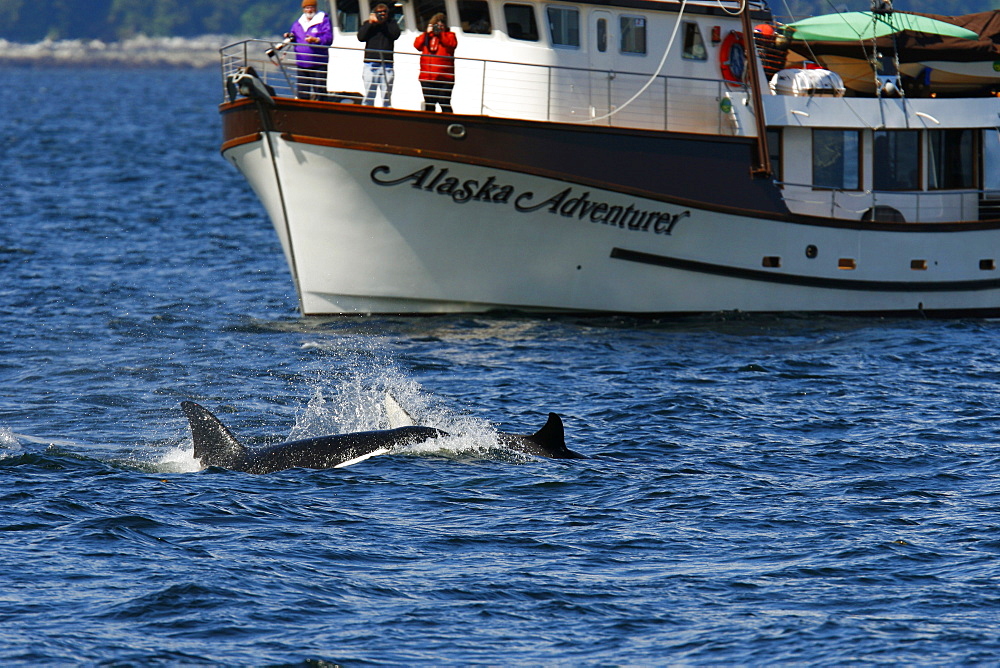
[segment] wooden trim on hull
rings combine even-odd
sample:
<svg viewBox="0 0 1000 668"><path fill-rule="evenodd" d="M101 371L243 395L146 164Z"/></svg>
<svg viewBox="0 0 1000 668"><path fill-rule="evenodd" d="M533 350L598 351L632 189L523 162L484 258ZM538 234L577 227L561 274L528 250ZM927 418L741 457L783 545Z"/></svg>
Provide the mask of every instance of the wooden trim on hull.
<svg viewBox="0 0 1000 668"><path fill-rule="evenodd" d="M789 213L772 181L749 177L755 146L753 138L658 132L547 122L538 122L378 108L348 104L277 99L277 106L269 112L272 128L292 140L330 146L444 160L481 166L490 166L585 186L607 189L683 206L764 218L785 219ZM263 131L259 110L252 102L242 100L222 107L224 141ZM465 130L461 139L454 138L447 129L457 123Z"/></svg>
<svg viewBox="0 0 1000 668"><path fill-rule="evenodd" d="M224 153L228 150L242 145L256 142L263 139L262 133L258 132L252 134L227 140L221 146L220 152Z"/></svg>
<svg viewBox="0 0 1000 668"><path fill-rule="evenodd" d="M637 263L746 280L818 288L872 292L965 292L1000 289L1000 278L980 280L950 281L888 281L845 279L833 279L824 277L784 274L694 261L614 247L610 254L611 258Z"/></svg>

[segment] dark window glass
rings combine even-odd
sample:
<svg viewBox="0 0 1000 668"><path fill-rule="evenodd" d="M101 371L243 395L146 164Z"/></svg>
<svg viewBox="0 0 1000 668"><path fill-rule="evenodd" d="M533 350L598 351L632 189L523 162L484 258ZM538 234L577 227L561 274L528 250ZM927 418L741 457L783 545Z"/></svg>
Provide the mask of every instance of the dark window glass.
<svg viewBox="0 0 1000 668"><path fill-rule="evenodd" d="M919 144L920 132L915 130L902 130L900 131L875 131L874 136L873 171L873 190L880 191L920 190L920 155Z"/></svg>
<svg viewBox="0 0 1000 668"><path fill-rule="evenodd" d="M357 32L359 25L359 5L358 0L337 0L336 4L337 12L337 21L339 29L344 32Z"/></svg>
<svg viewBox="0 0 1000 668"><path fill-rule="evenodd" d="M463 32L474 34L491 34L492 30L488 4L483 0L459 0L458 7L460 21Z"/></svg>
<svg viewBox="0 0 1000 668"><path fill-rule="evenodd" d="M977 187L975 170L976 158L976 131L969 129L928 130L929 169L929 189L973 189Z"/></svg>
<svg viewBox="0 0 1000 668"><path fill-rule="evenodd" d="M813 166L813 185L817 187L845 190L859 190L860 142L858 132L838 130L812 130L813 152L812 158Z"/></svg>
<svg viewBox="0 0 1000 668"><path fill-rule="evenodd" d="M607 31L607 20L602 18L597 20L596 29L596 45L599 52L603 53L607 51L608 32Z"/></svg>
<svg viewBox="0 0 1000 668"><path fill-rule="evenodd" d="M573 8L553 7L547 7L547 13L552 45L580 47L579 11Z"/></svg>
<svg viewBox="0 0 1000 668"><path fill-rule="evenodd" d="M621 40L620 48L622 53L646 54L646 21L644 17L628 16L620 16Z"/></svg>
<svg viewBox="0 0 1000 668"><path fill-rule="evenodd" d="M529 41L538 41L538 29L532 5L514 4L504 4L504 16L509 37L520 40Z"/></svg>
<svg viewBox="0 0 1000 668"><path fill-rule="evenodd" d="M780 181L782 178L781 164L782 158L782 135L780 130L768 130L766 134L768 148L768 152L773 174L773 178Z"/></svg>
<svg viewBox="0 0 1000 668"><path fill-rule="evenodd" d="M417 26L421 31L426 30L431 18L438 13L444 13L446 17L446 24L450 26L450 22L447 13L444 0L414 0L414 10L416 18ZM396 16L401 28L403 28L402 21Z"/></svg>
<svg viewBox="0 0 1000 668"><path fill-rule="evenodd" d="M697 24L693 22L684 22L684 42L682 56L685 59L698 60L702 61L707 60L707 52Z"/></svg>

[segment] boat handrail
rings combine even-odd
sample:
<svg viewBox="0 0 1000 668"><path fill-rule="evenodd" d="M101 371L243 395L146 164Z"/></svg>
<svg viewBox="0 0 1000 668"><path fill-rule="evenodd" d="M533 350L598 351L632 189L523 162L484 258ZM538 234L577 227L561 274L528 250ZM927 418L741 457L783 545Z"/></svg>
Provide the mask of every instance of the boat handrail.
<svg viewBox="0 0 1000 668"><path fill-rule="evenodd" d="M734 114L727 112L723 100L746 90L742 87L723 80L657 74L654 84L629 106L608 117L607 112L616 109L651 79L652 74L474 58L455 57L456 83L453 101L455 113L657 130L668 130L727 135L752 134L752 130L741 129ZM295 97L298 72L294 56L289 48L270 57L266 53L277 45L267 40L248 39L225 46L220 50L224 81L241 69L250 66L277 97ZM329 46L329 71L338 73L341 81L353 80L357 89L332 92L327 99L359 103L362 88L361 69L363 45L355 46ZM395 108L418 110L422 108L418 79L420 54L397 51L394 55L396 76L392 103ZM344 72L356 73L346 78Z"/></svg>

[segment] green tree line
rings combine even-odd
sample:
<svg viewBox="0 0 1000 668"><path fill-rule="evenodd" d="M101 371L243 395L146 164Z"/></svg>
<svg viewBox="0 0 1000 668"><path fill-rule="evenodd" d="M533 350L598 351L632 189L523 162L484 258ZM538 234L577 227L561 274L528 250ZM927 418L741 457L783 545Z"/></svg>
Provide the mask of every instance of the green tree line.
<svg viewBox="0 0 1000 668"><path fill-rule="evenodd" d="M95 39L115 41L142 34L153 37L169 36L188 37L210 34L261 36L283 32L299 13L299 0L48 0L40 4L35 0L0 0L0 38L15 42L30 43L47 39ZM801 18L809 15L829 13L838 9L863 10L870 6L866 0L771 0L771 8L776 16ZM895 0L896 9L941 14L964 14L1000 8L1000 0ZM326 0L319 0L322 7L327 5Z"/></svg>
<svg viewBox="0 0 1000 668"><path fill-rule="evenodd" d="M47 39L98 39L106 41L116 41L141 34L152 37L190 37L211 34L242 35L271 35L284 32L299 13L299 2L295 0L71 0L47 0L43 4L33 0L0 0L0 38L15 42L30 43Z"/></svg>

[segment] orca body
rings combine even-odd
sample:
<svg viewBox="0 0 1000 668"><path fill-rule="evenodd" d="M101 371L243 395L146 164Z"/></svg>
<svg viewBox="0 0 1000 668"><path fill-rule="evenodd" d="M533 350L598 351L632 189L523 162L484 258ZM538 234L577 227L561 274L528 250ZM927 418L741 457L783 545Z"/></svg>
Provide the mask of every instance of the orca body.
<svg viewBox="0 0 1000 668"><path fill-rule="evenodd" d="M565 444L564 428L561 418L555 413L549 413L547 421L543 427L532 435L517 435L502 432L498 434L498 439L502 446L530 455L556 459L586 459L586 456L571 450Z"/></svg>
<svg viewBox="0 0 1000 668"><path fill-rule="evenodd" d="M533 435L519 435L502 432L498 433L498 441L502 446L522 453L540 457L559 459L588 459L586 456L571 450L566 445L562 419L555 413L549 413L547 423ZM390 423L394 426L410 426L416 423L406 410L402 408L392 395L387 393L384 403Z"/></svg>
<svg viewBox="0 0 1000 668"><path fill-rule="evenodd" d="M396 447L419 443L432 438L447 436L445 432L430 427L408 426L387 430L331 435L282 443L255 450L246 447L208 410L193 402L185 401L180 404L188 419L194 443L194 456L206 467L213 466L249 473L268 473L293 468L325 469L346 466L389 451Z"/></svg>

